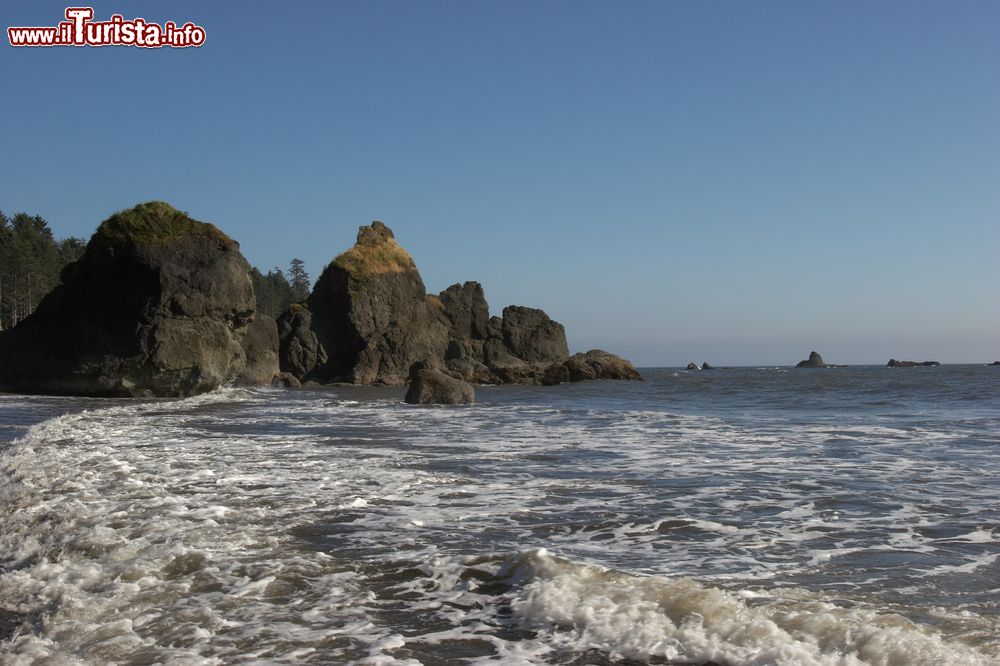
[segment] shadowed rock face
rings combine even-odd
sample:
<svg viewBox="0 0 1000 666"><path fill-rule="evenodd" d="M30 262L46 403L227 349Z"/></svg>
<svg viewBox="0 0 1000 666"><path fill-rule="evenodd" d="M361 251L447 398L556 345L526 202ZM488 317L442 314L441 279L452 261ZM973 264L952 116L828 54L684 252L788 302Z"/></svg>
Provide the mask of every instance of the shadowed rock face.
<svg viewBox="0 0 1000 666"><path fill-rule="evenodd" d="M279 348L278 330L274 319L268 316L258 312L248 327L242 343L246 359L246 366L237 379L238 383L244 385L270 385L275 377L279 372L278 354Z"/></svg>
<svg viewBox="0 0 1000 666"><path fill-rule="evenodd" d="M185 396L211 390L240 375L245 369L244 335L254 315L255 301L248 266L237 243L210 224L196 221L162 202L149 202L116 214L101 224L91 239L82 258L64 269L60 285L44 298L33 315L0 337L0 389L20 392L108 396Z"/></svg>
<svg viewBox="0 0 1000 666"><path fill-rule="evenodd" d="M564 326L550 319L543 310L518 306L510 306L503 309L502 330L504 342L513 355L530 363L548 363L563 360L569 355Z"/></svg>
<svg viewBox="0 0 1000 666"><path fill-rule="evenodd" d="M462 284L455 284L440 293L439 298L445 313L451 324L449 334L452 339L484 340L488 337L489 309L481 283L469 281Z"/></svg>
<svg viewBox="0 0 1000 666"><path fill-rule="evenodd" d="M502 317L490 317L482 285L476 282L457 283L437 295L428 295L411 256L396 242L393 232L380 221L359 229L356 245L336 258L323 273L306 303L297 305L278 318L281 369L304 381L403 384L414 362L465 381L483 383L543 383L547 368L570 360L564 327L541 310L517 306L505 307ZM587 368L565 375L580 378L641 378L623 358L614 363L590 357L593 362L579 361Z"/></svg>

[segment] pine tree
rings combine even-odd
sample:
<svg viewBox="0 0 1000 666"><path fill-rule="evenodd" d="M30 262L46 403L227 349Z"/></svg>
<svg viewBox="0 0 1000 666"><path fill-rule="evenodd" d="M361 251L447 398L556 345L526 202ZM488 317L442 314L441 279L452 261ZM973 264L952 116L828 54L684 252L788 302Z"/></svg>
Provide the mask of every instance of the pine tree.
<svg viewBox="0 0 1000 666"><path fill-rule="evenodd" d="M300 302L306 300L309 295L311 287L310 279L304 267L305 263L301 259L293 258L287 273L288 277L288 281L291 287L294 302Z"/></svg>

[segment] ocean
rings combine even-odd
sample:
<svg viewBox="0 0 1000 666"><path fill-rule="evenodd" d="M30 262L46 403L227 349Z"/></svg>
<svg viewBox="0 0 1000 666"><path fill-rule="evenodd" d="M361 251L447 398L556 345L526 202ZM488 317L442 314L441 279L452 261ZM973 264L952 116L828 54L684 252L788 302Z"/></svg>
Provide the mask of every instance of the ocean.
<svg viewBox="0 0 1000 666"><path fill-rule="evenodd" d="M770 367L698 371L645 369L646 382L592 382L551 387L515 386L480 387L472 407L420 407L404 404L400 388L340 387L298 391L228 388L185 400L110 400L0 395L0 607L9 623L0 651L3 664L636 664L807 665L1000 664L1000 367L956 365L931 368L859 367L803 370Z"/></svg>

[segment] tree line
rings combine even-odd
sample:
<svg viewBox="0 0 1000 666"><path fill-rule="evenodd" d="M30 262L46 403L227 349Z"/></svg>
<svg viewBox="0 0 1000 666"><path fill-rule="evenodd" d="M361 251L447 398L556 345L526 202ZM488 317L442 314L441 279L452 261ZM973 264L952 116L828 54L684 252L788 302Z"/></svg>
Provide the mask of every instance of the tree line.
<svg viewBox="0 0 1000 666"><path fill-rule="evenodd" d="M56 240L46 221L41 216L19 213L9 218L0 210L0 330L14 326L32 312L44 296L59 283L60 272L64 266L82 256L86 243L81 239L72 237L60 240Z"/></svg>
<svg viewBox="0 0 1000 666"><path fill-rule="evenodd" d="M59 284L61 269L82 256L86 246L84 239L72 237L56 240L47 222L41 216L18 213L9 218L0 210L0 331L12 327L32 313L45 295ZM302 259L293 258L286 273L277 267L264 274L255 267L250 272L255 291L258 311L276 318L293 303L305 301L312 287Z"/></svg>
<svg viewBox="0 0 1000 666"><path fill-rule="evenodd" d="M255 290L257 311L275 318L287 309L293 303L304 301L308 297L311 287L309 276L304 268L304 263L301 259L293 258L286 274L277 267L263 275L256 267L251 268L251 276Z"/></svg>

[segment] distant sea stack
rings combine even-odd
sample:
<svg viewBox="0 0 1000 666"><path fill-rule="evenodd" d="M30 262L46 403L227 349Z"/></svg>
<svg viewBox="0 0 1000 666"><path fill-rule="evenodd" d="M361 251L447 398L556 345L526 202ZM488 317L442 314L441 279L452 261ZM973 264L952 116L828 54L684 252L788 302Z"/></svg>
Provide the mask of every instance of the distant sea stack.
<svg viewBox="0 0 1000 666"><path fill-rule="evenodd" d="M519 306L505 307L501 317L491 317L482 286L477 281L454 285L437 295L428 295L412 257L396 241L392 230L377 220L370 225L360 227L355 246L336 257L324 271L306 302L294 306L278 318L281 369L303 382L401 385L406 381L414 362L467 382L548 384L589 379L642 379L638 372L625 360L597 349L570 357L563 326L538 309Z"/></svg>
<svg viewBox="0 0 1000 666"><path fill-rule="evenodd" d="M886 367L931 367L940 366L942 363L935 361L909 361L905 360L901 361L894 359L890 359Z"/></svg>
<svg viewBox="0 0 1000 666"><path fill-rule="evenodd" d="M255 300L247 263L237 243L211 224L200 222L162 202L148 202L111 216L101 224L90 240L82 258L64 268L59 285L43 299L34 313L12 329L0 334L0 389L8 391L99 396L187 396L208 391L240 376L247 368L244 338L255 314ZM258 333L266 347L270 334L265 325ZM266 358L252 373L266 373Z"/></svg>
<svg viewBox="0 0 1000 666"><path fill-rule="evenodd" d="M693 362L689 362L689 363L686 367L687 370L697 370L701 369L697 364Z"/></svg>
<svg viewBox="0 0 1000 666"><path fill-rule="evenodd" d="M847 366L826 363L820 354L813 350L810 354L808 359L801 361L794 367L799 368L820 368L845 367Z"/></svg>
<svg viewBox="0 0 1000 666"><path fill-rule="evenodd" d="M702 363L702 369L705 370L712 370L717 369L713 366L707 362Z"/></svg>
<svg viewBox="0 0 1000 666"><path fill-rule="evenodd" d="M989 364L987 365L994 366L1000 366L1000 361L995 361Z"/></svg>

